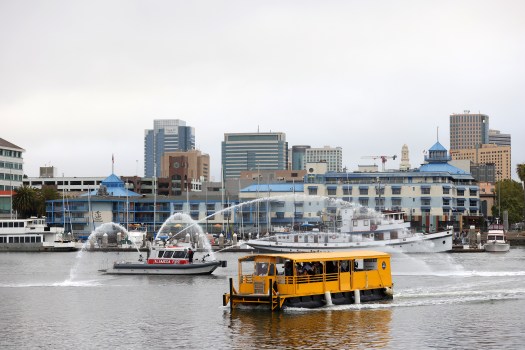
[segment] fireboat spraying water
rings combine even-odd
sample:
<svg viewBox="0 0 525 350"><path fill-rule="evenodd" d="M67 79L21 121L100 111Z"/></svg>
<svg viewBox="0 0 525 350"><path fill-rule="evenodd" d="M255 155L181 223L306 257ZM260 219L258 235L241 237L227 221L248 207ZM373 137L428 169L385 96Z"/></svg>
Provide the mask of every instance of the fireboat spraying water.
<svg viewBox="0 0 525 350"><path fill-rule="evenodd" d="M147 242L147 256L144 258L140 251L137 261L116 261L110 268L99 271L107 274L124 275L207 275L212 273L218 267L226 267L226 261L220 261L216 260L209 243L199 225L194 225L193 220L187 214L179 213L175 213L165 221L155 236L153 242ZM199 258L193 255L198 248L204 248L205 252L203 256Z"/></svg>

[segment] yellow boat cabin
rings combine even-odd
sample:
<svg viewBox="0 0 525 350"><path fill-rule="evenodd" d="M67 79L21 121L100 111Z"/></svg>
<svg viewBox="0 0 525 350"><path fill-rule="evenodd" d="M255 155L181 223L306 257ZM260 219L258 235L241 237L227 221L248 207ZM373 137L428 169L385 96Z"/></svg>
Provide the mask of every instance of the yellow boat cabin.
<svg viewBox="0 0 525 350"><path fill-rule="evenodd" d="M229 305L232 309L239 304L246 305L265 305L272 310L278 310L288 307L301 307L312 308L335 304L349 304L393 299L390 257L387 253L372 251L351 251L349 252L290 253L270 254L257 254L241 257L238 262L238 288L234 286L233 278L230 278L230 292L223 295L223 306Z"/></svg>

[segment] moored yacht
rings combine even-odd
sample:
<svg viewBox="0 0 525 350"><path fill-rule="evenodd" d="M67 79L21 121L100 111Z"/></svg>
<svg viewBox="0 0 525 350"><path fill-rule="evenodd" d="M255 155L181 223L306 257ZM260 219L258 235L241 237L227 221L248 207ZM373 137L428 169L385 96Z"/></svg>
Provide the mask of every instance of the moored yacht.
<svg viewBox="0 0 525 350"><path fill-rule="evenodd" d="M484 246L485 251L490 252L506 252L510 250L510 243L507 241L503 224L496 223L489 225L487 236L487 240Z"/></svg>
<svg viewBox="0 0 525 350"><path fill-rule="evenodd" d="M323 232L315 231L284 233L248 241L247 244L260 251L279 252L306 252L329 251L339 251L359 249L371 249L389 252L417 253L436 252L444 252L452 250L453 232L452 228L440 232L428 233L419 233L411 231L409 222L405 222L403 212L385 212L380 215L372 216L367 213L355 208L342 208L341 213L342 223L340 229L334 232Z"/></svg>
<svg viewBox="0 0 525 350"><path fill-rule="evenodd" d="M68 240L62 227L49 227L46 223L45 218L40 218L32 217L28 219L4 219L0 220L0 251L19 252L44 252L73 251L78 250L74 241Z"/></svg>

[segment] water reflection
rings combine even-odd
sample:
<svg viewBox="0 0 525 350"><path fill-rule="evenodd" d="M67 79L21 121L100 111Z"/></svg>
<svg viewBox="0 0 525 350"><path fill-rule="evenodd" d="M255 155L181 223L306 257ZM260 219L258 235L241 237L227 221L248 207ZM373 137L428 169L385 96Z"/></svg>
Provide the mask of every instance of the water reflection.
<svg viewBox="0 0 525 350"><path fill-rule="evenodd" d="M390 324L392 317L392 309L336 310L324 309L297 311L299 310L288 310L278 313L272 313L267 310L256 310L236 309L231 315L228 311L224 316L230 318L229 328L236 345L243 348L268 348L301 349L314 348L337 349L355 349L359 348L378 349L387 347L391 341Z"/></svg>

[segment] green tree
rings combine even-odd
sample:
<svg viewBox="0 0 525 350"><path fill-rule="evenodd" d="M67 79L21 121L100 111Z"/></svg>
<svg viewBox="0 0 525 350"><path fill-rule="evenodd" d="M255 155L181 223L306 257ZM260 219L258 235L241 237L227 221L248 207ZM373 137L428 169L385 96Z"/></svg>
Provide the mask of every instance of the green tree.
<svg viewBox="0 0 525 350"><path fill-rule="evenodd" d="M44 187L40 190L36 190L38 191L38 215L41 216L45 216L46 214L46 201L60 199L61 197L59 193L56 189L55 187Z"/></svg>
<svg viewBox="0 0 525 350"><path fill-rule="evenodd" d="M524 191L522 186L519 182L512 180L507 179L496 182L496 203L493 208L493 212L499 217L502 218L501 214L499 211L501 208L501 212L508 211L508 216L509 224L511 224L522 221L522 216L525 205Z"/></svg>
<svg viewBox="0 0 525 350"><path fill-rule="evenodd" d="M39 195L36 189L27 185L23 185L15 190L15 194L13 196L13 209L17 211L18 215L24 218L27 218L31 216L38 216Z"/></svg>

